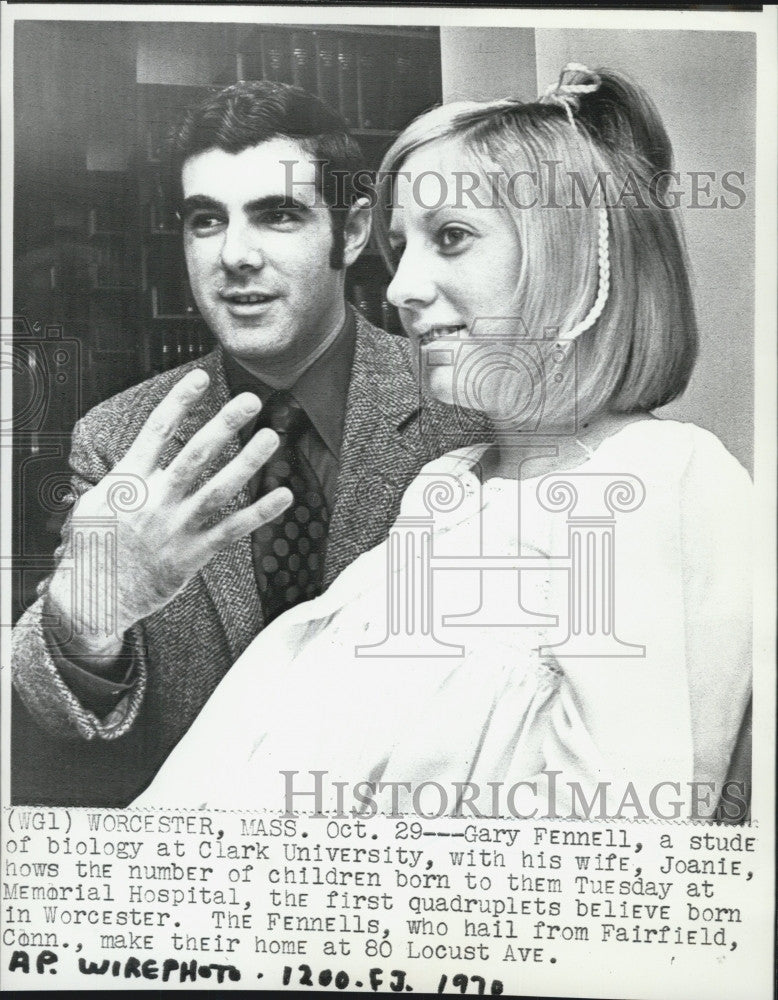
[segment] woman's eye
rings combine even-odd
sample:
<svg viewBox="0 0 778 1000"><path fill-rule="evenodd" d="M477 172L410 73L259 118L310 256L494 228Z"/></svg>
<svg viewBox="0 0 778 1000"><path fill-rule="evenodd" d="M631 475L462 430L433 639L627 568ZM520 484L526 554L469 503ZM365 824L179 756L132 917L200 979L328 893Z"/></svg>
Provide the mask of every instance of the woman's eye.
<svg viewBox="0 0 778 1000"><path fill-rule="evenodd" d="M438 233L438 242L442 249L447 250L455 250L461 248L471 235L469 231L457 226L446 226Z"/></svg>

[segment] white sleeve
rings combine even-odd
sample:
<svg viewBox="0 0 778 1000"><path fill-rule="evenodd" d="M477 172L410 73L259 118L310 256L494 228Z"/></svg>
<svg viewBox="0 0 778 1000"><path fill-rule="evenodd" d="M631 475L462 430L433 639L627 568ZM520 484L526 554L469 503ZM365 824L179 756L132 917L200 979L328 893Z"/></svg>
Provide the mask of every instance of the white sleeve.
<svg viewBox="0 0 778 1000"><path fill-rule="evenodd" d="M686 657L682 560L679 537L677 480L666 486L653 475L643 475L647 495L638 510L617 514L613 534L613 634L622 645L624 656L608 647L608 655L558 657L566 681L561 693L571 720L578 714L601 759L596 767L600 780L612 782L612 801L616 802L633 787L648 817L652 790L666 783L679 786L660 795L660 802L681 795L688 799L688 785L693 775L693 755Z"/></svg>
<svg viewBox="0 0 778 1000"><path fill-rule="evenodd" d="M677 782L688 811L701 818L714 812L751 691L750 636L750 479L714 435L686 424L681 438L676 427L649 427L660 445L632 460L631 468L640 468L647 495L640 509L617 516L615 532L615 632L620 640L645 646L644 656L559 659L568 684L568 695L598 749L610 781L633 783L643 793L662 782ZM696 793L689 783L700 783Z"/></svg>
<svg viewBox="0 0 778 1000"><path fill-rule="evenodd" d="M752 484L746 472L713 435L699 431L698 442L681 483L681 520L683 585L686 626L686 654L691 706L695 781L715 783L718 790L725 779L738 732L750 698L752 679Z"/></svg>

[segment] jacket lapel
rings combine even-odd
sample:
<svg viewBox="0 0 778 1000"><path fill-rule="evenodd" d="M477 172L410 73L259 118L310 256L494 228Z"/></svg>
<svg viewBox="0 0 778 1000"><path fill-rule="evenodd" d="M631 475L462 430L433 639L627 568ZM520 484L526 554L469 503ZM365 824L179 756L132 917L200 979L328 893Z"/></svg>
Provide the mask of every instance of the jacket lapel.
<svg viewBox="0 0 778 1000"><path fill-rule="evenodd" d="M223 627L233 657L237 658L264 625L254 572L250 535L233 544L221 550L203 567L200 574ZM223 368L221 349L217 349L200 364L210 375L210 385L200 404L186 415L177 433L178 447L182 446L209 420L216 415L230 397ZM199 479L197 487L210 479L216 470L224 466L238 454L239 442L235 437L228 444L219 458ZM249 494L247 484L222 509L223 517L249 504Z"/></svg>
<svg viewBox="0 0 778 1000"><path fill-rule="evenodd" d="M357 331L352 375L349 387L336 500L331 519L324 572L324 585L328 586L341 571L362 553L382 541L396 516L404 490L428 456L416 416L419 405L418 383L410 367L407 341L374 328L357 313Z"/></svg>

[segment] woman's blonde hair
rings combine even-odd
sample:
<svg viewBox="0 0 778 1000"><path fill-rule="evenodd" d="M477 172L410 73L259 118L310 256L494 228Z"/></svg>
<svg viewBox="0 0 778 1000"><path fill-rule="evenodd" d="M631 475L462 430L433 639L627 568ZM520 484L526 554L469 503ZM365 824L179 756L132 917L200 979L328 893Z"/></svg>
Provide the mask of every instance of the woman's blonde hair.
<svg viewBox="0 0 778 1000"><path fill-rule="evenodd" d="M412 122L386 152L379 173L376 226L379 245L390 269L393 255L387 236L396 174L412 151L438 139L456 142L482 182L470 196L483 205L486 191L509 213L515 226L522 258L516 284L516 306L530 339L554 344L589 314L600 289L602 255L598 241L601 213L607 211L610 284L607 300L595 323L575 340L577 372L575 398L548 380L546 407L555 416L580 420L597 411L631 412L652 410L679 396L686 388L697 354L697 328L685 250L676 210L663 202L672 166L672 146L656 109L643 90L611 70L564 70L559 89L530 104L509 100L486 103L461 102L432 109Z"/></svg>

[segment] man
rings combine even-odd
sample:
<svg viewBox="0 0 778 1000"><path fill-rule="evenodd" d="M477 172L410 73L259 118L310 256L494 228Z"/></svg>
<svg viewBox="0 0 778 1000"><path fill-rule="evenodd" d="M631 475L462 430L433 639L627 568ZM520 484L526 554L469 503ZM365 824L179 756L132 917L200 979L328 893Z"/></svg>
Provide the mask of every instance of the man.
<svg viewBox="0 0 778 1000"><path fill-rule="evenodd" d="M54 737L38 770L53 779L43 796L54 804L125 804L146 785L231 665L263 626L287 607L321 592L353 558L382 540L396 515L404 487L423 464L451 446L451 414L438 405L425 410L423 431L407 343L373 327L344 303L345 269L356 260L370 236L369 206L354 183L362 159L342 120L309 94L278 84L244 83L224 89L188 114L173 144L181 191L184 248L193 294L219 345L213 354L127 390L90 411L74 430L71 458L74 492L80 498L63 532L58 566L14 631L14 687L36 722Z"/></svg>

